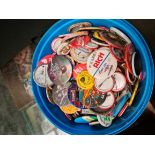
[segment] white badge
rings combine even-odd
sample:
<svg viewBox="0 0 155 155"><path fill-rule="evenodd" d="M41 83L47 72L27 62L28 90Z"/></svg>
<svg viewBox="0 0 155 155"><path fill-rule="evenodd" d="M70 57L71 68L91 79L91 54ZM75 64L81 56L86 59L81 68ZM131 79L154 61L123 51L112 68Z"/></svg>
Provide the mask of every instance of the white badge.
<svg viewBox="0 0 155 155"><path fill-rule="evenodd" d="M95 51L88 57L87 64L87 69L91 75L95 77L96 78L100 78L105 79L109 77L114 74L115 70L116 72L117 65L117 61L111 54L109 48L103 47Z"/></svg>

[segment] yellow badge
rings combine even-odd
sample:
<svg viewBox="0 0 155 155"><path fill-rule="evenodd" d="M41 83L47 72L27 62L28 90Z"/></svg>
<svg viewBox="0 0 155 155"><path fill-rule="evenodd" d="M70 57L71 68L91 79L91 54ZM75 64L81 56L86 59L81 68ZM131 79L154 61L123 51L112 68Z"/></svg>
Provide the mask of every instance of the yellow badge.
<svg viewBox="0 0 155 155"><path fill-rule="evenodd" d="M77 112L78 110L78 108L77 108L71 104L70 105L64 106L60 106L60 108L64 113L69 114L73 114Z"/></svg>
<svg viewBox="0 0 155 155"><path fill-rule="evenodd" d="M77 85L81 88L85 90L91 89L94 85L94 78L87 72L89 71L82 71L81 73L77 75L77 80L76 78L77 82Z"/></svg>

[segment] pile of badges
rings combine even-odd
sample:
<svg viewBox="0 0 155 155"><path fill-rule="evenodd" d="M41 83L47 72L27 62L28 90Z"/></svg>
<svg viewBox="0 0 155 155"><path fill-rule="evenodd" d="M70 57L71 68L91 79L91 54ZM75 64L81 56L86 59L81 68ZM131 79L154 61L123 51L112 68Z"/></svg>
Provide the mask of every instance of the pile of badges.
<svg viewBox="0 0 155 155"><path fill-rule="evenodd" d="M127 108L131 106L136 95L138 93L139 83L142 78L140 59L130 39L125 33L114 27L107 28L102 26L95 27L89 22L84 22L71 25L68 29L69 34L63 34L51 41L51 53L41 59L33 74L34 81L41 87L46 87L46 94L49 101L59 107L68 119L76 123L86 123L90 125L101 125L105 127L109 127L115 118L121 117Z"/></svg>

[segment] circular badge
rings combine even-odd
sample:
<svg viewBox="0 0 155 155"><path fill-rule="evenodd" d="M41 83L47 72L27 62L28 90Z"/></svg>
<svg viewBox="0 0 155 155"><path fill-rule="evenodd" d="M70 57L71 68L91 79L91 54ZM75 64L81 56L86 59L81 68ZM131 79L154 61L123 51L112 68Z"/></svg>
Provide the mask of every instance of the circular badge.
<svg viewBox="0 0 155 155"><path fill-rule="evenodd" d="M108 78L104 80L100 79L95 79L95 86L98 91L105 93L111 91L114 86L114 81L113 77L108 77Z"/></svg>
<svg viewBox="0 0 155 155"><path fill-rule="evenodd" d="M80 28L76 31L105 31L107 30L102 27L83 27L81 28Z"/></svg>
<svg viewBox="0 0 155 155"><path fill-rule="evenodd" d="M132 65L132 55L134 52L134 48L132 44L128 44L127 46L126 44L125 51L125 59L126 65L128 69L128 71L132 74L133 74Z"/></svg>
<svg viewBox="0 0 155 155"><path fill-rule="evenodd" d="M87 68L86 64L78 64L74 67L73 71L73 75L74 79L76 79L78 74L79 74L83 71L86 71L87 69Z"/></svg>
<svg viewBox="0 0 155 155"><path fill-rule="evenodd" d="M121 37L129 44L131 43L131 41L123 32L116 28L115 27L111 27L110 30L116 33Z"/></svg>
<svg viewBox="0 0 155 155"><path fill-rule="evenodd" d="M59 47L57 49L57 55L67 55L68 54L70 50L69 45L67 42L62 42L64 43L61 43Z"/></svg>
<svg viewBox="0 0 155 155"><path fill-rule="evenodd" d="M57 53L57 50L59 46L60 46L62 42L62 38L61 38L58 37L54 39L51 44L51 48L53 52Z"/></svg>
<svg viewBox="0 0 155 155"><path fill-rule="evenodd" d="M75 123L88 123L93 121L97 121L97 117L95 116L81 116L83 117L79 117L74 120Z"/></svg>
<svg viewBox="0 0 155 155"><path fill-rule="evenodd" d="M71 103L75 106L79 108L83 108L82 102L83 94L83 90L82 90L77 87L76 81L72 81L70 86L68 90L68 97Z"/></svg>
<svg viewBox="0 0 155 155"><path fill-rule="evenodd" d="M77 23L72 25L68 28L68 32L72 33L75 32L80 28L85 27L91 27L93 25L89 22L79 22L81 23Z"/></svg>
<svg viewBox="0 0 155 155"><path fill-rule="evenodd" d="M94 50L98 48L98 45L90 41L91 42L89 42L85 45L85 49L86 48Z"/></svg>
<svg viewBox="0 0 155 155"><path fill-rule="evenodd" d="M61 56L55 55L52 60L50 64L48 66L48 74L51 80L52 81L56 84L63 84L67 82L67 80L68 82L72 74L72 66L70 62L65 56Z"/></svg>
<svg viewBox="0 0 155 155"><path fill-rule="evenodd" d="M93 37L91 38L91 42L100 46L109 47L109 43L108 45L106 42Z"/></svg>
<svg viewBox="0 0 155 155"><path fill-rule="evenodd" d="M126 84L126 79L123 74L119 72L115 72L113 75L114 80L115 82L114 86L112 90L113 91L117 92L123 90L125 88Z"/></svg>
<svg viewBox="0 0 155 155"><path fill-rule="evenodd" d="M86 64L87 62L87 60L90 54L90 50L89 52L87 49L83 48L72 48L70 51L70 53L72 57L75 61L79 63Z"/></svg>
<svg viewBox="0 0 155 155"><path fill-rule="evenodd" d="M91 89L93 87L94 83L94 78L87 72L89 71L82 71L81 73L77 75L76 82L77 80L77 85L81 88L85 90Z"/></svg>
<svg viewBox="0 0 155 155"><path fill-rule="evenodd" d="M131 85L135 85L134 84L136 80L135 76L129 73L129 72L127 68L125 72L127 82L131 84Z"/></svg>
<svg viewBox="0 0 155 155"><path fill-rule="evenodd" d="M48 65L46 64L44 64L39 66L34 70L33 74L33 78L36 83L37 84L41 87L47 87L53 85L53 81L51 81L48 75L47 71Z"/></svg>
<svg viewBox="0 0 155 155"><path fill-rule="evenodd" d="M112 55L116 58L118 62L123 62L124 60L124 52L121 50L117 48L111 47L110 46L110 51Z"/></svg>
<svg viewBox="0 0 155 155"><path fill-rule="evenodd" d="M62 39L62 42L65 42L73 38L86 35L87 37L88 33L87 31L82 31L80 32L74 32L67 35Z"/></svg>
<svg viewBox="0 0 155 155"><path fill-rule="evenodd" d="M105 111L110 109L114 106L115 100L114 94L112 92L108 92L106 95L106 98L104 102L102 102L102 104L97 107L100 109L105 110Z"/></svg>
<svg viewBox="0 0 155 155"><path fill-rule="evenodd" d="M105 100L107 96L107 94L104 94L98 91L94 88L93 88L89 90L84 90L83 98L83 102L82 103L84 106L85 107L89 109L90 108L95 108L102 104Z"/></svg>
<svg viewBox="0 0 155 155"><path fill-rule="evenodd" d="M53 104L55 104L53 100L52 93L52 89L48 87L46 87L46 95L48 99L49 102Z"/></svg>
<svg viewBox="0 0 155 155"><path fill-rule="evenodd" d="M55 103L56 104L59 106L70 105L71 104L68 98L68 88L70 85L70 83L65 84L67 85L54 85L53 89L52 90L52 96L53 100Z"/></svg>
<svg viewBox="0 0 155 155"><path fill-rule="evenodd" d="M138 78L141 71L142 70L138 69L142 67L137 68L139 67L136 67L136 65L141 66L139 65L140 63L141 62L136 63L136 61L139 61L135 59L136 57L136 53L135 51L132 55L132 70L135 77ZM138 68L137 70L135 69ZM137 71L138 71L138 72L137 73Z"/></svg>
<svg viewBox="0 0 155 155"><path fill-rule="evenodd" d="M97 115L97 118L100 124L105 127L109 127L112 123L113 119L111 116L101 115Z"/></svg>
<svg viewBox="0 0 155 155"><path fill-rule="evenodd" d="M101 34L100 35L103 40L108 44L111 46L116 47L114 48L124 49L125 45L126 45L126 41L121 37L115 33L110 31L103 31L99 33Z"/></svg>
<svg viewBox="0 0 155 155"><path fill-rule="evenodd" d="M78 110L76 107L71 104L69 104L65 106L60 106L60 109L66 114L73 114L77 112Z"/></svg>
<svg viewBox="0 0 155 155"><path fill-rule="evenodd" d="M90 42L90 37L88 36L80 36L82 37L77 37L70 42L69 45L71 48L78 48L83 47L88 44L89 40Z"/></svg>
<svg viewBox="0 0 155 155"><path fill-rule="evenodd" d="M93 52L89 57L87 61L87 69L91 75L95 78L102 78L103 80L109 77L114 74L115 70L116 72L117 65L117 61L111 54L109 48L103 47L105 48L101 48Z"/></svg>
<svg viewBox="0 0 155 155"><path fill-rule="evenodd" d="M49 64L54 56L56 54L54 53L52 54L47 55L40 60L38 64L38 66L45 64Z"/></svg>

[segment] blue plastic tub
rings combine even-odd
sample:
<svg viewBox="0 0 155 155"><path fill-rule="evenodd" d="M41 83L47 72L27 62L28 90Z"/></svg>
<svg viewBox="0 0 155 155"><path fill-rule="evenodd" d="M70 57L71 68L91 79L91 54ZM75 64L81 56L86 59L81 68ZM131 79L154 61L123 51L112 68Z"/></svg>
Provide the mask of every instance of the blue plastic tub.
<svg viewBox="0 0 155 155"><path fill-rule="evenodd" d="M122 117L113 121L113 123L110 127L106 128L98 126L91 127L86 124L77 124L68 120L60 110L58 107L49 103L46 94L45 89L37 86L32 77L32 87L36 102L41 110L52 123L57 127L67 133L72 134L84 134L88 135L93 134L97 135L101 134L116 134L126 129L130 126L138 119L145 109L149 100L151 96L154 84L154 66L151 54L147 44L141 35L131 24L124 20L113 20L93 19L78 19L74 20L61 20L52 26L45 34L40 41L36 49L33 57L32 68L32 73L37 65L40 59L51 52L50 44L53 39L59 35L67 33L67 28L71 25L78 22L87 21L92 23L96 26L104 26L109 27L113 26L120 29L128 35L132 41L140 55L142 66L143 75L145 76L143 81L140 83L141 90L136 97L132 106L132 107L128 108Z"/></svg>

